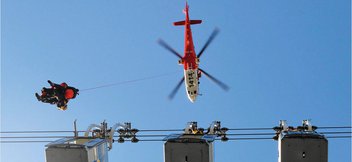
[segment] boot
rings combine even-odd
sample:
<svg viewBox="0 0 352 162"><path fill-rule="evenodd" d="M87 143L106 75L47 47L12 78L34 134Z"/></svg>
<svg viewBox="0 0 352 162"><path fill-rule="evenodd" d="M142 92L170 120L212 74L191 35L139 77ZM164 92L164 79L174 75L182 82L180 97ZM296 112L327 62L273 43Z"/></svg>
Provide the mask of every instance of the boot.
<svg viewBox="0 0 352 162"><path fill-rule="evenodd" d="M54 86L54 85L50 80L46 81L52 86Z"/></svg>
<svg viewBox="0 0 352 162"><path fill-rule="evenodd" d="M38 101L41 101L41 98L38 93L35 93L35 95Z"/></svg>

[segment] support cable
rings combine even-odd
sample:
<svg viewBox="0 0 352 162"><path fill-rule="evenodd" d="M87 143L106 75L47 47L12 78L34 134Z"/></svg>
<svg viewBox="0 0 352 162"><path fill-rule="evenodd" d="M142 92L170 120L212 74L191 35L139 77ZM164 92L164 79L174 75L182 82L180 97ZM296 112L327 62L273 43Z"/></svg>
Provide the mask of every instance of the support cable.
<svg viewBox="0 0 352 162"><path fill-rule="evenodd" d="M31 141L17 140L19 141L0 141L0 143L46 143L55 142L53 141L44 141L40 140L36 141L35 140ZM228 141L245 140L243 141L256 140L271 140L274 138L268 137L263 137L261 138L229 138ZM162 142L165 140L161 139L140 139L139 142ZM328 136L325 138L332 139L341 139L352 138L352 136ZM217 141L222 140L217 138L218 139L214 139ZM130 140L125 140L128 141L132 141Z"/></svg>
<svg viewBox="0 0 352 162"><path fill-rule="evenodd" d="M20 130L18 131L1 131L0 134L11 133L15 134L16 133L74 133L74 131L70 131L64 130L63 131L57 130L44 130L28 131L24 131ZM140 132L169 132L180 131L184 131L184 129L145 129L143 130L137 130ZM273 128L230 128L227 130L232 131L241 131L262 130L273 130ZM318 129L351 129L352 127L350 126L342 126L340 127L331 126L327 127L318 127ZM85 131L76 131L80 133L83 132L87 132Z"/></svg>
<svg viewBox="0 0 352 162"><path fill-rule="evenodd" d="M12 139L29 138L74 138L74 136L1 136L0 138L3 139L7 139L14 138ZM238 133L234 134L230 133L231 134L225 134L228 136L267 136L265 135L271 136L276 134L274 133ZM136 135L136 137L142 137L146 138L155 137L165 137L169 135L165 134L149 134L147 135ZM327 135L328 134L351 134L352 132L319 132L319 134ZM120 137L119 135L115 135L114 138Z"/></svg>
<svg viewBox="0 0 352 162"><path fill-rule="evenodd" d="M351 129L352 127L352 126L329 126L325 127L317 127L317 129Z"/></svg>

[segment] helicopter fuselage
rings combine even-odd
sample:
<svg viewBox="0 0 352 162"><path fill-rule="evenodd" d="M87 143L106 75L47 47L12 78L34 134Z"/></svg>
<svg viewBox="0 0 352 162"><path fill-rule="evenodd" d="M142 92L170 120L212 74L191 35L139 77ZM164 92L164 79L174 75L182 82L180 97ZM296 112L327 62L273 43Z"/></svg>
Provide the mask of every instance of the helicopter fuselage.
<svg viewBox="0 0 352 162"><path fill-rule="evenodd" d="M187 95L190 101L193 102L195 101L199 93L199 79L201 75L201 73L198 68L199 63L199 59L196 54L195 51L192 37L191 26L193 24L199 24L203 21L199 20L190 20L189 17L188 10L188 6L186 3L186 7L184 10L186 17L185 21L175 22L174 25L184 25L185 27L185 38L184 51L184 55L179 62L179 64L183 64L184 68L184 81Z"/></svg>

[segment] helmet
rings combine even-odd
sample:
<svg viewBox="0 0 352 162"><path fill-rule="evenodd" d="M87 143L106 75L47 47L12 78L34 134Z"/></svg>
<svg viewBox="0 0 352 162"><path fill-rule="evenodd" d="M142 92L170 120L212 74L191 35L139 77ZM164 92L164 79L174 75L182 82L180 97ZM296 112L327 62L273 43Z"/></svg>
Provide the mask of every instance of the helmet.
<svg viewBox="0 0 352 162"><path fill-rule="evenodd" d="M65 82L64 82L59 85L65 88L68 86Z"/></svg>

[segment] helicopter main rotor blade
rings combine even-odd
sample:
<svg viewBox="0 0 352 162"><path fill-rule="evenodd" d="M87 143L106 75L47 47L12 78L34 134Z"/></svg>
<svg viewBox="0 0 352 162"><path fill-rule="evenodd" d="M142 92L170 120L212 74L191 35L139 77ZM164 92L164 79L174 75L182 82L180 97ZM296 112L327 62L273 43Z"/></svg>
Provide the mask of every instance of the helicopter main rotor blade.
<svg viewBox="0 0 352 162"><path fill-rule="evenodd" d="M164 41L161 39L160 40L159 38L158 43L166 49L168 50L175 55L181 59L182 59L182 56L177 52L170 46Z"/></svg>
<svg viewBox="0 0 352 162"><path fill-rule="evenodd" d="M183 76L182 78L177 85L170 94L168 98L171 100L172 100L177 92L180 88L180 87L182 84L185 78Z"/></svg>
<svg viewBox="0 0 352 162"><path fill-rule="evenodd" d="M213 40L215 37L219 32L219 31L216 27L208 39L206 43L200 51L197 56L197 58L201 58L200 57L203 53L205 50Z"/></svg>
<svg viewBox="0 0 352 162"><path fill-rule="evenodd" d="M229 87L225 84L220 81L214 77L210 75L210 74L199 68L200 71L211 80L214 82L224 90L227 91L229 90Z"/></svg>

